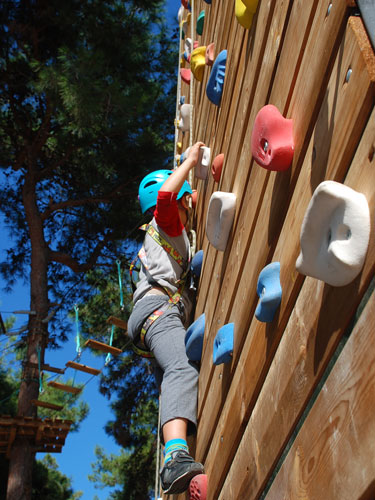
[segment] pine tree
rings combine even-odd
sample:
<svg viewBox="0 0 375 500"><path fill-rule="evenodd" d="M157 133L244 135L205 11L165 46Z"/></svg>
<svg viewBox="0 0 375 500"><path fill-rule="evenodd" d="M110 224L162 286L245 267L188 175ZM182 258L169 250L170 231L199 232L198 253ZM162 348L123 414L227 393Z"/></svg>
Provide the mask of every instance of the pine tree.
<svg viewBox="0 0 375 500"><path fill-rule="evenodd" d="M0 206L14 242L0 266L0 271L9 289L18 278L26 279L30 285L30 309L37 314L30 316L25 341L26 351L17 411L18 415L35 416L36 412L30 401L38 397L38 371L28 363L37 363L39 349L43 364L45 349L67 338L67 327L53 318L53 310L65 308L90 293L79 275L97 266L105 266L119 251L119 243L136 225L140 215L136 201L138 182L146 172L166 165L171 153L170 136L174 99L171 38L162 22L162 0L48 0L10 0L0 3L0 165L1 173ZM8 486L8 500L30 500L34 451L29 440L16 440L12 448Z"/></svg>

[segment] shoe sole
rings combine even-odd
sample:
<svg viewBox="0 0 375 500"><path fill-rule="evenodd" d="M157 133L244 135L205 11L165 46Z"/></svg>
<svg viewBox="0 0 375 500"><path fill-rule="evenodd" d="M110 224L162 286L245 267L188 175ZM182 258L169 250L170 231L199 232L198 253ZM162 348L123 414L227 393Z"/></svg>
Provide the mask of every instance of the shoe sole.
<svg viewBox="0 0 375 500"><path fill-rule="evenodd" d="M182 493L188 489L191 480L196 476L205 473L203 468L198 469L193 469L188 471L184 474L176 479L170 486L167 490L163 490L163 494L177 494Z"/></svg>

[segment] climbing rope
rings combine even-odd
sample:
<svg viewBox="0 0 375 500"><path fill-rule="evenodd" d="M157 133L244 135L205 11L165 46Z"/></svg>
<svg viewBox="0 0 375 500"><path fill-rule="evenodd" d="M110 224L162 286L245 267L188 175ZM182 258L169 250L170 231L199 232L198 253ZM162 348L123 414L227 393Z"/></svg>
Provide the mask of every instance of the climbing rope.
<svg viewBox="0 0 375 500"><path fill-rule="evenodd" d="M110 339L109 346L113 347L112 346L114 333L114 329L115 327L116 326L112 325ZM103 366L107 366L111 360L112 358L112 357L111 353L108 353L105 360L105 365Z"/></svg>
<svg viewBox="0 0 375 500"><path fill-rule="evenodd" d="M77 304L74 305L75 314L76 334L76 350L78 358L80 358L81 354L81 344L79 326L79 318L78 313L79 309Z"/></svg>
<svg viewBox="0 0 375 500"><path fill-rule="evenodd" d="M158 420L157 433L157 449L156 462L155 483L155 500L159 499L160 483L160 466L161 456L160 451L161 447L160 438L160 432L161 414L160 395L159 398Z"/></svg>
<svg viewBox="0 0 375 500"><path fill-rule="evenodd" d="M119 288L120 292L120 307L122 311L124 307L123 294L122 282L121 273L121 262L119 259L116 261L118 273Z"/></svg>
<svg viewBox="0 0 375 500"><path fill-rule="evenodd" d="M178 54L177 83L176 106L176 110L175 114L176 118L175 123L175 135L174 146L173 165L173 169L177 168L177 165L175 164L175 160L177 152L178 134L178 123L177 119L181 96L181 85L180 62L180 53L182 37L182 21L179 25L179 47Z"/></svg>

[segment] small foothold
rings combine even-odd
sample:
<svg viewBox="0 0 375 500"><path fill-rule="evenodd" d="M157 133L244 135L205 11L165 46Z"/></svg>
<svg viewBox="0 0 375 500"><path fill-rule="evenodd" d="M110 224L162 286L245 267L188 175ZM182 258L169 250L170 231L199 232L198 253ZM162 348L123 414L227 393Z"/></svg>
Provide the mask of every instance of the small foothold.
<svg viewBox="0 0 375 500"><path fill-rule="evenodd" d="M238 21L245 29L250 29L254 15L256 11L258 3L258 0L235 0L235 14Z"/></svg>
<svg viewBox="0 0 375 500"><path fill-rule="evenodd" d="M190 482L189 489L189 500L205 500L207 496L207 474L200 474L193 477ZM211 3L206 0L204 0L208 3Z"/></svg>
<svg viewBox="0 0 375 500"><path fill-rule="evenodd" d="M234 323L230 323L223 326L219 329L217 334L214 340L213 351L213 364L218 365L224 363L230 362L232 358L233 349L234 341Z"/></svg>
<svg viewBox="0 0 375 500"><path fill-rule="evenodd" d="M191 14L189 13L187 16L186 20L181 23L182 34L182 38L185 39L186 35L187 36L190 29Z"/></svg>
<svg viewBox="0 0 375 500"><path fill-rule="evenodd" d="M206 227L206 235L211 244L219 251L225 251L235 215L236 199L235 194L231 193L216 191L211 196L207 212Z"/></svg>
<svg viewBox="0 0 375 500"><path fill-rule="evenodd" d="M191 77L191 70L187 68L181 68L180 71L181 79L186 83L190 85Z"/></svg>
<svg viewBox="0 0 375 500"><path fill-rule="evenodd" d="M221 177L222 170L224 161L224 154L222 153L218 155L217 155L213 161L211 169L212 174L215 181L215 182L219 182Z"/></svg>
<svg viewBox="0 0 375 500"><path fill-rule="evenodd" d="M200 278L203 261L203 257L204 255L203 250L199 250L194 256L191 263L191 271L194 277L195 277L199 279Z"/></svg>
<svg viewBox="0 0 375 500"><path fill-rule="evenodd" d="M195 208L197 204L198 194L197 190L193 189L193 191L191 195L192 201L192 208Z"/></svg>
<svg viewBox="0 0 375 500"><path fill-rule="evenodd" d="M182 23L184 12L184 8L181 4L181 6L178 11L177 18L179 25Z"/></svg>
<svg viewBox="0 0 375 500"><path fill-rule="evenodd" d="M182 131L188 131L190 128L190 114L192 109L192 105L190 104L183 104L180 109L180 118L178 121L177 127ZM183 161L181 158L181 162Z"/></svg>
<svg viewBox="0 0 375 500"><path fill-rule="evenodd" d="M203 80L203 76L205 64L205 59L206 47L204 46L200 46L193 50L190 61L191 69L192 72L197 81L201 81Z"/></svg>
<svg viewBox="0 0 375 500"><path fill-rule="evenodd" d="M350 68L349 68L346 75L346 80L345 78L346 83L348 83L350 79L352 73L352 69Z"/></svg>
<svg viewBox="0 0 375 500"><path fill-rule="evenodd" d="M208 98L213 104L218 105L220 104L223 90L227 58L227 50L222 50L218 55L213 65L206 89L206 94Z"/></svg>
<svg viewBox="0 0 375 500"><path fill-rule="evenodd" d="M296 268L301 273L319 279L332 286L345 286L354 280L360 272L364 263L368 247L370 235L370 216L369 207L365 196L345 185L332 181L323 181L315 190L306 211L301 229L300 239L301 251L296 262Z"/></svg>
<svg viewBox="0 0 375 500"><path fill-rule="evenodd" d="M265 105L258 113L255 120L251 141L252 154L256 162L265 169L276 171L283 171L289 168L292 162L294 151L293 128L293 120L284 118L276 107L272 105Z"/></svg>
<svg viewBox="0 0 375 500"><path fill-rule="evenodd" d="M199 179L205 180L207 177L210 161L211 151L209 147L204 146L200 148L199 153L198 161L195 168L195 177Z"/></svg>
<svg viewBox="0 0 375 500"><path fill-rule="evenodd" d="M185 339L185 343L186 353L188 357L191 361L199 361L201 360L203 344L204 337L205 323L205 313L200 316L190 325L186 332Z"/></svg>
<svg viewBox="0 0 375 500"><path fill-rule="evenodd" d="M192 46L193 44L191 38L186 38L184 44L184 54L186 54L185 58L188 60L188 56L190 56L192 52L193 48Z"/></svg>
<svg viewBox="0 0 375 500"><path fill-rule="evenodd" d="M205 60L205 64L209 66L212 66L214 61L215 49L215 43L212 43L208 45L206 49Z"/></svg>
<svg viewBox="0 0 375 500"><path fill-rule="evenodd" d="M179 100L179 106L182 106L185 102L185 96L181 96Z"/></svg>
<svg viewBox="0 0 375 500"><path fill-rule="evenodd" d="M177 142L176 149L177 153L180 155L182 151L182 144L181 142Z"/></svg>
<svg viewBox="0 0 375 500"><path fill-rule="evenodd" d="M202 35L203 31L205 15L205 11L203 10L202 10L199 15L197 19L196 27L196 31L198 35Z"/></svg>
<svg viewBox="0 0 375 500"><path fill-rule="evenodd" d="M260 299L257 307L255 313L257 319L262 322L272 322L277 309L280 305L282 294L282 290L280 282L280 262L274 262L264 267L259 275L257 285L257 293Z"/></svg>

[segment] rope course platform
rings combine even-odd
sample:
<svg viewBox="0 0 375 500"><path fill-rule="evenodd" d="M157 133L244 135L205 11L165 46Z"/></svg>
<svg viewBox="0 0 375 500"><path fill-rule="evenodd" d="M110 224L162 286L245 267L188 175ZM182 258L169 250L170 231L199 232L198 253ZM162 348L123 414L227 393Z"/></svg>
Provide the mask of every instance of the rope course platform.
<svg viewBox="0 0 375 500"><path fill-rule="evenodd" d="M114 325L126 331L127 331L127 322L126 322L121 319L114 316L109 316L107 320L107 323L113 325Z"/></svg>
<svg viewBox="0 0 375 500"><path fill-rule="evenodd" d="M53 367L47 364L41 364L40 368L42 372L43 371L46 371L55 373L60 374L64 374L65 372L65 370L60 368ZM38 369L39 367L38 363L29 362L28 361L27 366Z"/></svg>
<svg viewBox="0 0 375 500"><path fill-rule="evenodd" d="M56 389L73 394L79 394L82 390L82 388L76 387L71 386L59 383L60 382L50 381L47 385Z"/></svg>
<svg viewBox="0 0 375 500"><path fill-rule="evenodd" d="M85 365L73 361L69 361L66 363L66 367L67 367L77 370L94 375L97 375L101 373L101 370Z"/></svg>
<svg viewBox="0 0 375 500"><path fill-rule="evenodd" d="M69 420L47 419L42 420L37 418L19 416L13 417L3 414L0 418L0 453L5 454L9 459L12 446L15 439L19 437L29 439L33 446L35 452L61 453L67 435L73 422Z"/></svg>
<svg viewBox="0 0 375 500"><path fill-rule="evenodd" d="M113 355L118 355L122 353L122 350L106 344L100 342L92 339L90 339L85 342L85 347L87 347L109 353Z"/></svg>
<svg viewBox="0 0 375 500"><path fill-rule="evenodd" d="M31 400L31 403L33 406L40 407L57 411L61 411L63 408L63 406L48 402L34 399L35 400Z"/></svg>

